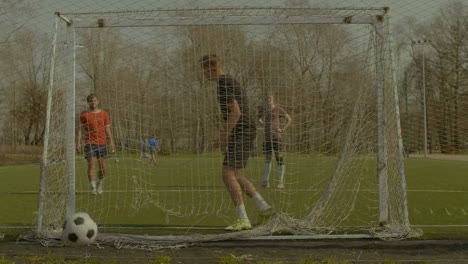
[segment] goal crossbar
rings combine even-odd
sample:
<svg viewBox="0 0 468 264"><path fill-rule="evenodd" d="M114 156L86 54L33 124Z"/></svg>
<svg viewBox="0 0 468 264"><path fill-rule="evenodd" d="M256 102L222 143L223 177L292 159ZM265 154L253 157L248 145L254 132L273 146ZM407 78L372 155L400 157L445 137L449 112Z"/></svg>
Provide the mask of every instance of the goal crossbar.
<svg viewBox="0 0 468 264"><path fill-rule="evenodd" d="M182 17L176 17L153 19L108 19L86 20L75 20L75 27L79 28L122 27L142 27L165 26L195 26L218 25L269 25L292 24L372 24L375 18L369 17L310 17L306 16L288 17L236 17L220 17L204 18Z"/></svg>
<svg viewBox="0 0 468 264"><path fill-rule="evenodd" d="M381 21L388 11L387 7L375 9L358 9L356 15L356 9L297 9L293 8L281 9L270 8L266 9L257 8L251 9L248 8L235 10L227 8L218 8L198 10L199 9L191 10L182 9L176 10L150 10L137 12L137 15L128 16L129 11L102 13L70 13L64 14L57 12L56 14L69 24L73 23L74 28L131 27L177 26L229 25L274 25L297 24L373 24L377 21ZM203 12L203 16L194 16L192 11ZM73 17L73 20L66 17ZM321 12L317 15L317 11ZM365 11L371 13L363 13Z"/></svg>

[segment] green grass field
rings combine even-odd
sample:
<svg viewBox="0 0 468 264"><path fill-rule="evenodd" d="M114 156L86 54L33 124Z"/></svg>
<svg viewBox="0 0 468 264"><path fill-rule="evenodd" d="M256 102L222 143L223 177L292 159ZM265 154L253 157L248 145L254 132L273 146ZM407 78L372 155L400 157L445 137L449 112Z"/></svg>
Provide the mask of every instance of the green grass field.
<svg viewBox="0 0 468 264"><path fill-rule="evenodd" d="M77 211L88 211L101 226L150 228L183 226L192 227L221 228L234 219L234 211L220 177L220 155L197 156L191 155L160 157L157 167L135 158L121 157L118 162L110 158L108 178L105 183L106 192L102 195L96 196L89 195L83 159L77 159L76 197ZM460 238L467 236L468 224L468 182L465 178L468 163L463 161L410 158L405 160L407 180L409 216L411 224L424 231L425 237ZM310 210L311 206L319 197L316 191L324 188L324 175L328 174L333 162L333 158L287 155L288 167L288 183L285 190L259 188L265 198L279 211L299 218L305 216ZM29 226L34 224L38 203L39 165L0 166L0 225L10 230L14 227ZM363 178L356 204L349 218L343 222L343 226L375 226L379 215L376 208L378 203L377 188L373 161L361 165L368 175ZM260 156L250 162L246 173L257 187L260 183L263 160ZM248 214L254 216L253 205L247 200Z"/></svg>

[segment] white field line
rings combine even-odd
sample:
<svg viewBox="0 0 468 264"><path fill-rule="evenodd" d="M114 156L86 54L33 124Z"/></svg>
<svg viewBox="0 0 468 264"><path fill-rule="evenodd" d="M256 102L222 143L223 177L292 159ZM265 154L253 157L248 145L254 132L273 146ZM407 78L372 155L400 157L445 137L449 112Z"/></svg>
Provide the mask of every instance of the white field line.
<svg viewBox="0 0 468 264"><path fill-rule="evenodd" d="M224 225L220 226L169 226L118 226L120 225L113 226L99 225L99 229L125 229L138 230L140 229L145 230L158 229L181 230L224 230L225 226ZM416 228L468 228L468 224L460 225L461 224L455 225L435 225L428 224L424 225L411 225L411 227ZM0 229L30 229L36 227L31 225L14 225L10 226L8 225L0 225ZM344 226L338 228L349 229L366 229L371 228L376 226Z"/></svg>
<svg viewBox="0 0 468 264"><path fill-rule="evenodd" d="M199 189L195 187L183 186L177 186L178 189L173 188L169 189L144 190L144 192L152 193L165 192L171 193L172 192L216 192L225 191L225 186L215 186L210 189ZM433 193L468 193L468 190L407 190L407 192ZM323 190L321 189L289 189L287 188L279 190L279 189L272 188L269 190L279 191L284 193L291 192L318 192ZM5 192L0 192L0 194L37 194L37 191L17 191L11 192L3 191ZM110 193L133 193L138 191L132 190L105 190L105 192ZM377 190L366 189L362 189L359 191L366 192L377 192ZM89 190L80 190L75 192L79 194L85 193L89 193ZM356 191L351 189L347 191Z"/></svg>

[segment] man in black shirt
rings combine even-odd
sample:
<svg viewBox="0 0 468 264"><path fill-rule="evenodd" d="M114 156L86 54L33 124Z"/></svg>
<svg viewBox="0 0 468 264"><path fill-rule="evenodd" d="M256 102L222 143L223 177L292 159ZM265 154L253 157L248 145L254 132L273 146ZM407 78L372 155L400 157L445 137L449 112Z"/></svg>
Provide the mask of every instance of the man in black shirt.
<svg viewBox="0 0 468 264"><path fill-rule="evenodd" d="M262 214L269 214L273 211L271 207L256 190L251 182L243 176L243 169L246 167L249 156L252 143L256 135L256 128L250 117L247 99L243 93L239 83L235 79L230 76L225 74L219 59L215 54L206 55L199 61L201 62L205 77L209 80L217 82L217 92L219 104L223 119L225 123L224 129L220 133L220 138L214 142L214 147L226 148L222 172L223 181L230 194L232 201L236 207L237 221L232 225L225 228L225 230L236 231L251 229L251 224L246 212L242 195L242 191L252 198Z"/></svg>

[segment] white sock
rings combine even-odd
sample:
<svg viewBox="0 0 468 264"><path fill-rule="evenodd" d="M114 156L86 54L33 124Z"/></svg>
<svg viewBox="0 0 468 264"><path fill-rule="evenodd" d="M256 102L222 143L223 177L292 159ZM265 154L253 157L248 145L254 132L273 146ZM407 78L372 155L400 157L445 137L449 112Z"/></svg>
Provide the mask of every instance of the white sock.
<svg viewBox="0 0 468 264"><path fill-rule="evenodd" d="M92 189L96 189L96 182L95 181L91 181L90 184L90 185Z"/></svg>
<svg viewBox="0 0 468 264"><path fill-rule="evenodd" d="M262 211L267 210L271 208L271 206L267 203L266 202L260 194L259 192L255 192L257 193L253 196L253 200L256 205L258 209Z"/></svg>
<svg viewBox="0 0 468 264"><path fill-rule="evenodd" d="M243 204L240 205L236 207L236 212L238 219L240 219L247 222L250 222L247 215L245 208L245 205Z"/></svg>
<svg viewBox="0 0 468 264"><path fill-rule="evenodd" d="M269 182L269 178L271 169L271 162L269 163L265 163L264 168L264 175L263 182L267 183Z"/></svg>
<svg viewBox="0 0 468 264"><path fill-rule="evenodd" d="M283 165L285 164L279 166L279 181L280 183L284 183L285 166L286 165Z"/></svg>

